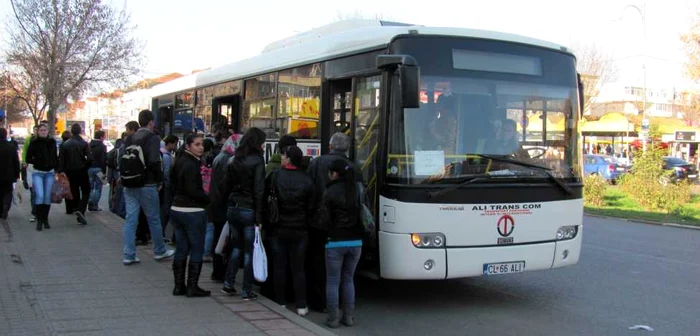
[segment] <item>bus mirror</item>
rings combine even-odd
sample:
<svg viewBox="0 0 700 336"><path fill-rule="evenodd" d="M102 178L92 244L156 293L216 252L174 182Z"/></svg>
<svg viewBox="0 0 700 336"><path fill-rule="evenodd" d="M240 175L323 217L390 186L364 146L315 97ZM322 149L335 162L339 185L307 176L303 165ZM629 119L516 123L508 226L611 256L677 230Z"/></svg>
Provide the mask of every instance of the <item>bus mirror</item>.
<svg viewBox="0 0 700 336"><path fill-rule="evenodd" d="M584 84L580 74L577 74L578 84L579 107L580 109L579 113L579 117L582 117L585 111L584 110L585 105L584 103L585 99L584 92Z"/></svg>
<svg viewBox="0 0 700 336"><path fill-rule="evenodd" d="M400 85L402 99L402 108L420 108L420 68L417 66L411 66L403 65L398 68L399 73Z"/></svg>

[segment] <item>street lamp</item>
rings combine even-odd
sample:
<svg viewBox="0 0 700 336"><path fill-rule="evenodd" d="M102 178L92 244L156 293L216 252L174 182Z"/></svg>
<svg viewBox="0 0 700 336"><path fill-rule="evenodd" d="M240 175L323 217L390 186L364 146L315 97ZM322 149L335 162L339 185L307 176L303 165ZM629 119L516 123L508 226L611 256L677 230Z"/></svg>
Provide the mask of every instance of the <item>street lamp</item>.
<svg viewBox="0 0 700 336"><path fill-rule="evenodd" d="M642 133L644 134L646 133L644 128L649 126L647 122L647 73L646 62L647 64L646 55L646 45L647 41L645 11L645 5L641 10L638 6L630 4L623 8L623 12L629 8L635 9L640 16L642 20L643 30L643 43L644 43L642 56L643 56L643 96L643 110ZM646 152L647 148L646 135L645 135L643 143L643 151Z"/></svg>

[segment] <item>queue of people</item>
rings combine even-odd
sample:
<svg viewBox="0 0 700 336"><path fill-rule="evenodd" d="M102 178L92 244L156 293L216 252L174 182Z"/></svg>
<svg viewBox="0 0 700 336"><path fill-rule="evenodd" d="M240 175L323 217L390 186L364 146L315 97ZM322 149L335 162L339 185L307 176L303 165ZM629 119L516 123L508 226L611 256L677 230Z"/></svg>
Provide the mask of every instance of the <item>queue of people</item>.
<svg viewBox="0 0 700 336"><path fill-rule="evenodd" d="M162 139L155 129L153 111L140 111L138 122L129 122L114 149L108 152L104 146L104 132L96 131L92 143L82 139L80 125L73 125L71 131L58 148L46 125L38 125L23 155L23 165L3 166L0 172L1 219L6 219L6 195L21 174L22 167L31 172L31 177L24 178L25 185L32 193L32 205L38 231L50 228L48 213L52 204L51 193L57 174L64 174L69 181L72 200L66 203L66 213L74 213L79 224L88 225L87 212L102 211L99 207L103 181L109 183L109 210L124 218L122 263L127 266L139 263L136 246L139 239L152 241L155 260L172 259L174 285L172 295L203 298L212 294L198 285L203 263L213 261L212 280L222 283L221 291L228 295L240 295L245 301L254 300L253 254L256 228L261 230L267 247L268 277L261 285L263 293L285 307L292 301L298 315L305 316L311 310L328 312L327 323L330 327L354 324L354 274L362 253L363 229L360 219L361 196L357 183L363 183L359 168L346 156L351 140L344 133L335 133L330 140L330 153L313 159L304 156L293 137L283 136L270 163L266 166L264 156L265 133L254 126L242 134L231 134L223 128L215 127L211 134L187 133L178 149L180 138L170 135ZM221 235L228 224L228 243L220 253L214 253ZM0 128L0 156L7 155L6 144L7 132ZM165 238L168 224L174 229L172 239ZM240 272L241 287L237 290L234 285ZM176 249L167 248L169 241Z"/></svg>

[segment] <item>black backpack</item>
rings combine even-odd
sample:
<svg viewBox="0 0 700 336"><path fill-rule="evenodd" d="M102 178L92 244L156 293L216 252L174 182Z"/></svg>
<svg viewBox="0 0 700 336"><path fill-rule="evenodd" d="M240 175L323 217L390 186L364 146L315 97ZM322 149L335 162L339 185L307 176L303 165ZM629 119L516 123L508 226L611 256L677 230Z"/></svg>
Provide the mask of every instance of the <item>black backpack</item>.
<svg viewBox="0 0 700 336"><path fill-rule="evenodd" d="M119 169L122 185L127 188L139 188L144 186L146 181L146 163L143 149L140 144L133 144L129 141L119 159Z"/></svg>
<svg viewBox="0 0 700 336"><path fill-rule="evenodd" d="M115 147L113 149L109 151L106 155L106 165L108 168L115 169L117 168L117 153L118 149L119 148Z"/></svg>

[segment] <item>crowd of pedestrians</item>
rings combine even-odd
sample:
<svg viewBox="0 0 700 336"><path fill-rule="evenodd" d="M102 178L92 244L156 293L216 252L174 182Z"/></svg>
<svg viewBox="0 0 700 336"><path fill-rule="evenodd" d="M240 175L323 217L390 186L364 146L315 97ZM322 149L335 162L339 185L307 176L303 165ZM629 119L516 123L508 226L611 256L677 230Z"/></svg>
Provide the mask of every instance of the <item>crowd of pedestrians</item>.
<svg viewBox="0 0 700 336"><path fill-rule="evenodd" d="M354 274L362 253L363 231L359 216L361 204L365 198L360 195L362 176L358 168L347 156L351 139L341 132L331 135L329 153L313 159L305 156L293 136L283 136L267 166L264 158L265 132L255 127L247 129L244 134L232 134L224 127L214 126L210 134L191 132L180 138L170 134L164 137L154 128L154 113L143 109L136 121L129 122L112 150L107 150L104 131L95 131L91 142L84 141L81 126L74 124L58 146L45 124L40 124L26 142L21 162L4 129L0 129L0 159L13 160L13 164L0 166L0 218L6 220L13 188L21 176L25 187L30 190L32 211L37 230L50 229L49 215L54 185L63 176L69 182L71 199L66 199L66 213L76 216L78 224L89 225L89 212L103 211L100 207L104 184L108 184L108 209L124 219L122 264L129 266L139 263L136 245L151 243L156 261L172 258L174 286L172 295L191 297L209 296L210 292L198 286L203 262L213 262L212 280L222 283L221 292L230 295L241 295L244 300L254 300L253 254L256 228L261 231L266 246L268 274L267 280L260 284L262 293L285 307L292 301L298 315L305 316L311 310L327 312L327 324L331 327L354 324ZM241 287L236 289L236 278L240 272ZM173 235L165 237L169 224Z"/></svg>

